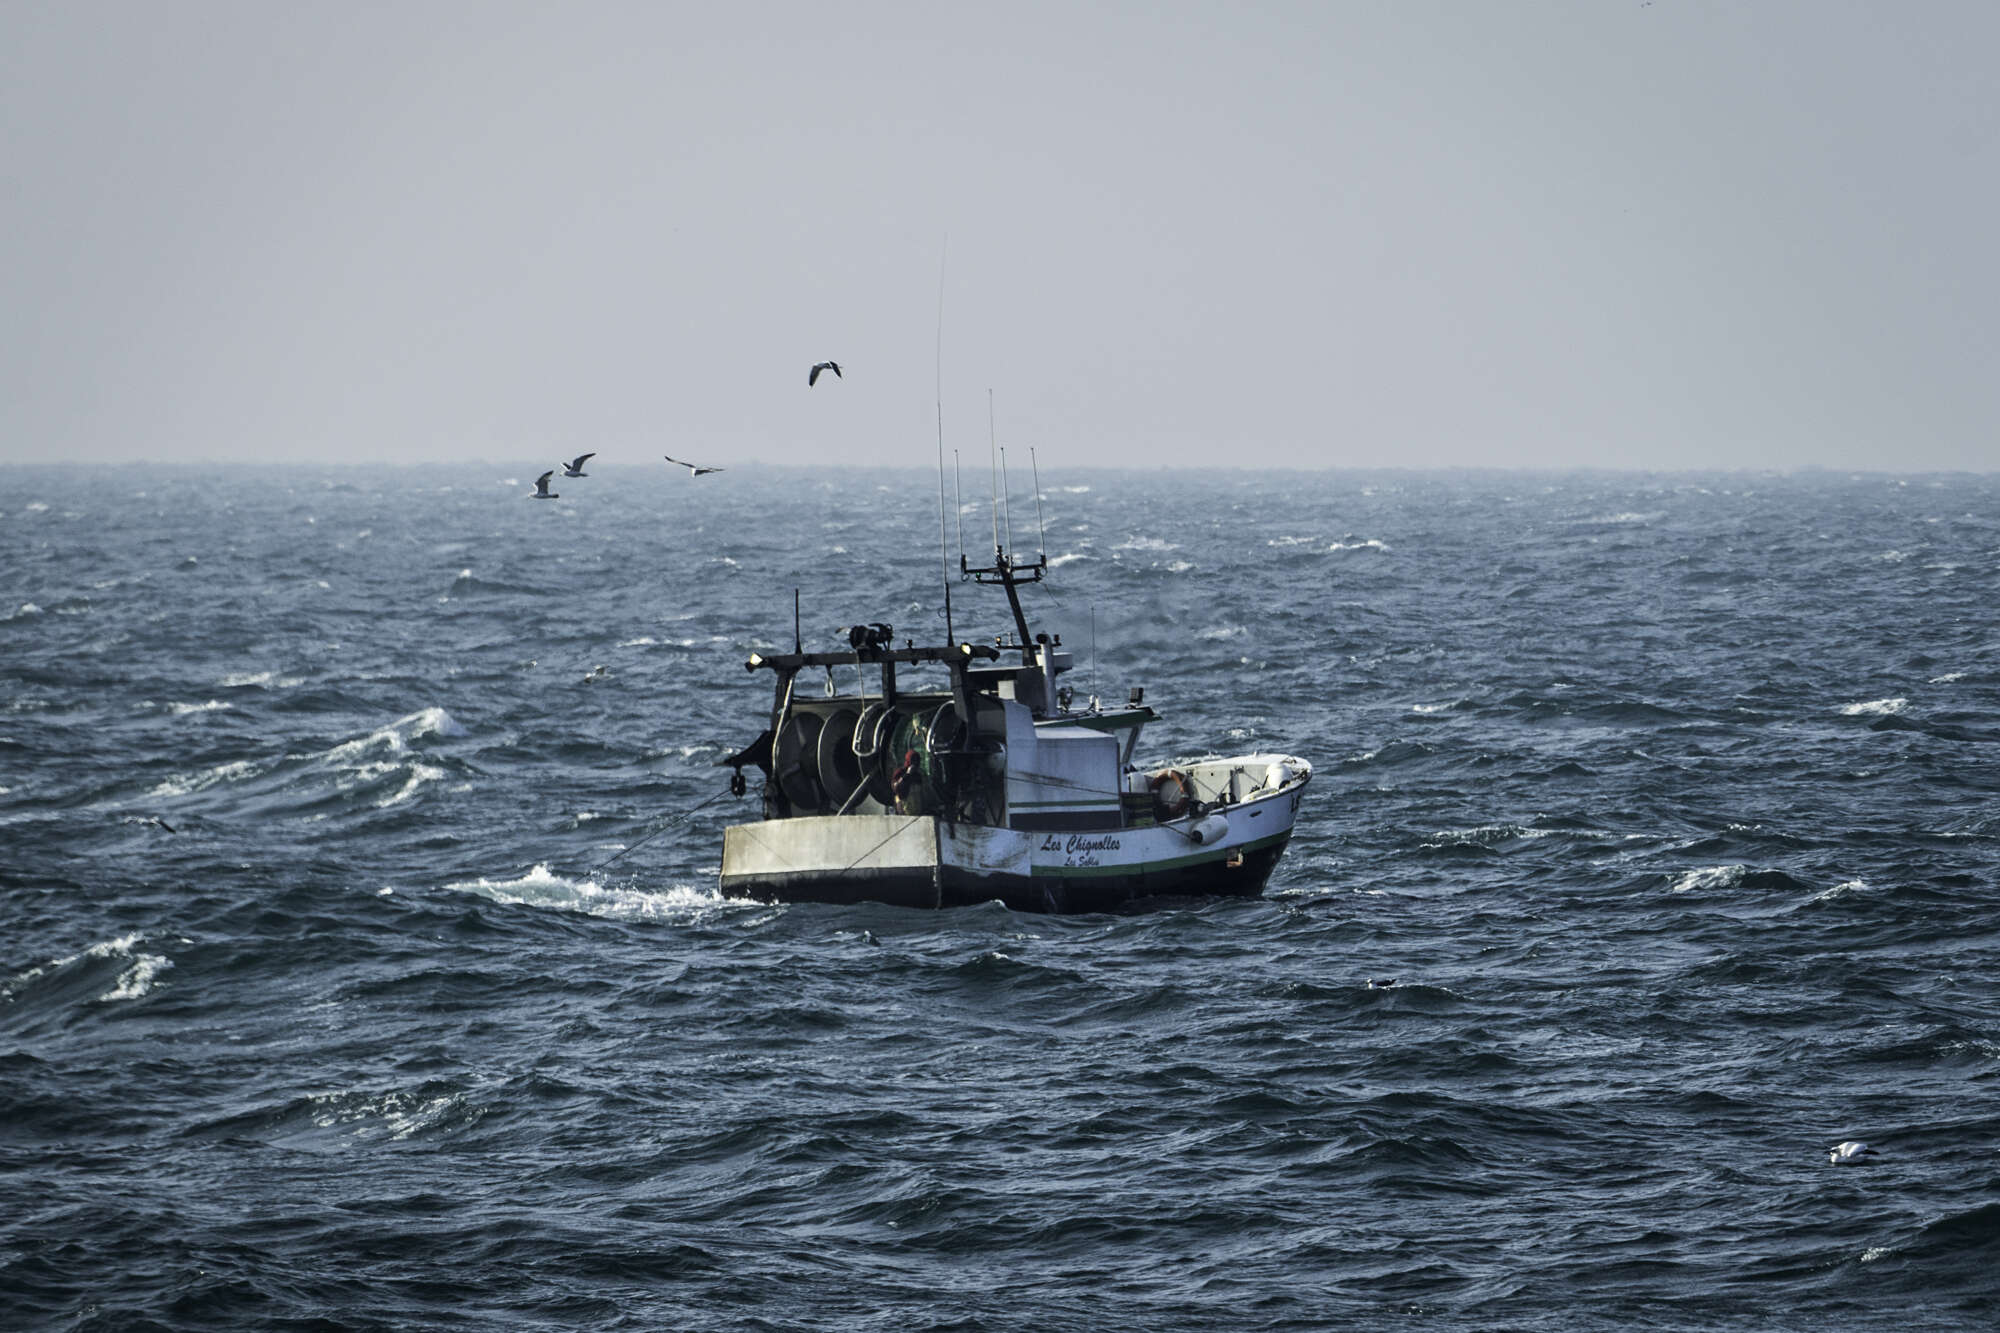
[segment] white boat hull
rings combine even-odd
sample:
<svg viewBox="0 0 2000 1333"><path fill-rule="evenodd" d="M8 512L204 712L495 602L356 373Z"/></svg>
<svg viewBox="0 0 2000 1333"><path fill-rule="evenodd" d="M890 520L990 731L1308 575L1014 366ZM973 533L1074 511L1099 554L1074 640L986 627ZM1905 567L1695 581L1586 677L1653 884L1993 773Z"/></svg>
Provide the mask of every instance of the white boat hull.
<svg viewBox="0 0 2000 1333"><path fill-rule="evenodd" d="M872 814L820 815L758 821L726 828L720 886L724 894L772 901L879 902L934 909L997 900L1016 910L1063 912L1110 911L1137 899L1167 896L1258 895L1289 841L1309 766L1291 759L1284 779L1275 789L1163 823L1068 831L1026 830L949 822L932 815Z"/></svg>

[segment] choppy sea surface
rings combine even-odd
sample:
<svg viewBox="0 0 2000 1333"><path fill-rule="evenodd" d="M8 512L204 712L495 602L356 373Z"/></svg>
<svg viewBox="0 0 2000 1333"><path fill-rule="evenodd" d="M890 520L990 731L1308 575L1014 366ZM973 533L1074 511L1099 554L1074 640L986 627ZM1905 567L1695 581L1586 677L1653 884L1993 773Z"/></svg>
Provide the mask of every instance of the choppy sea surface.
<svg viewBox="0 0 2000 1333"><path fill-rule="evenodd" d="M1113 917L744 904L716 893L722 827L754 813L713 764L757 734L772 700L745 655L791 644L794 588L809 646L862 619L939 635L938 484L925 472L735 468L706 478L608 462L527 502L536 466L364 469L13 468L0 512L0 1328L21 1329L1992 1328L2000 1298L2000 478L1971 476L1042 472L1041 516L1020 477L1009 507L1015 548L1051 558L1030 612L1076 651L1078 692L1122 700L1134 684L1166 715L1141 746L1154 759L1278 749L1316 765L1293 844L1261 901L1180 900ZM1005 626L992 592L954 588L959 637ZM990 553L994 517L968 499L949 536ZM1828 1146L1854 1138L1880 1149L1871 1165L1830 1166Z"/></svg>

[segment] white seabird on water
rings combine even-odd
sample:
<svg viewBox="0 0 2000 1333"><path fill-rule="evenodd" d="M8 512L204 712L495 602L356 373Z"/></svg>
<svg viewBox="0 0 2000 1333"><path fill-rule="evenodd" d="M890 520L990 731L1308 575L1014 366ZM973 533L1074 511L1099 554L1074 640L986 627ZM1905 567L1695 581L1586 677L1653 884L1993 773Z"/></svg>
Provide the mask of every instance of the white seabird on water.
<svg viewBox="0 0 2000 1333"><path fill-rule="evenodd" d="M692 476L697 476L727 470L719 467L703 466L672 458L671 456L663 455L666 461L681 466L687 467Z"/></svg>
<svg viewBox="0 0 2000 1333"><path fill-rule="evenodd" d="M841 367L835 362L830 360L814 364L810 369L808 381L809 387L814 386L822 371L830 370L837 377L842 377Z"/></svg>
<svg viewBox="0 0 2000 1333"><path fill-rule="evenodd" d="M1844 1141L1829 1149L1829 1164L1840 1165L1853 1165L1880 1154L1863 1141Z"/></svg>
<svg viewBox="0 0 2000 1333"><path fill-rule="evenodd" d="M550 478L554 475L554 468L540 475L536 482L536 491L528 498L543 499L558 499L560 494L549 491Z"/></svg>
<svg viewBox="0 0 2000 1333"><path fill-rule="evenodd" d="M582 470L585 462L594 456L594 453L587 453L577 457L571 462L564 465L563 472L566 477L583 477L589 475Z"/></svg>

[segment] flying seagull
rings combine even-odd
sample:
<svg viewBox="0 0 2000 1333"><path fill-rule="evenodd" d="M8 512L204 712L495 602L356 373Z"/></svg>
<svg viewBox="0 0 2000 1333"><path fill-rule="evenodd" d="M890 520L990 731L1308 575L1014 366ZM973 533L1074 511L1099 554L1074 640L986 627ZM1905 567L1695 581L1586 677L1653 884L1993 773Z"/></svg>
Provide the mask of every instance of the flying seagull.
<svg viewBox="0 0 2000 1333"><path fill-rule="evenodd" d="M582 469L585 462L594 456L594 453L587 453L579 456L571 462L564 465L563 473L567 477L583 477L587 475Z"/></svg>
<svg viewBox="0 0 2000 1333"><path fill-rule="evenodd" d="M1844 1141L1829 1149L1830 1164L1841 1165L1857 1164L1880 1154L1864 1142L1856 1141Z"/></svg>
<svg viewBox="0 0 2000 1333"><path fill-rule="evenodd" d="M842 377L841 367L837 363L829 360L815 364L810 369L808 382L810 388L814 385L822 371L829 370L837 377Z"/></svg>
<svg viewBox="0 0 2000 1333"><path fill-rule="evenodd" d="M533 495L527 498L546 499L557 499L560 495L549 490L550 479L554 474L554 468L540 475L536 482L537 489Z"/></svg>
<svg viewBox="0 0 2000 1333"><path fill-rule="evenodd" d="M672 458L671 456L663 455L667 462L688 468L692 476L699 476L707 473L718 472L726 470L718 467L703 466Z"/></svg>

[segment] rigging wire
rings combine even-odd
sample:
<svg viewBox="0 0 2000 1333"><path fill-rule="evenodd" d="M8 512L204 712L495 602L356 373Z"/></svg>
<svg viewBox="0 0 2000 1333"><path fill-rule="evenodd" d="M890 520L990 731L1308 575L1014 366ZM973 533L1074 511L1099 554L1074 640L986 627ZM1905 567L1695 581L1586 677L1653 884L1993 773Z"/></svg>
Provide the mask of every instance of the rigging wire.
<svg viewBox="0 0 2000 1333"><path fill-rule="evenodd" d="M726 789L672 817L658 829L624 848L585 871L585 875L592 875L639 847L670 830L700 810L729 793Z"/></svg>

